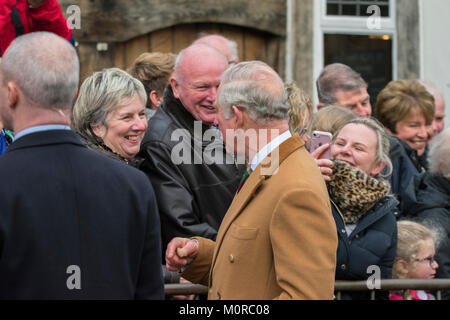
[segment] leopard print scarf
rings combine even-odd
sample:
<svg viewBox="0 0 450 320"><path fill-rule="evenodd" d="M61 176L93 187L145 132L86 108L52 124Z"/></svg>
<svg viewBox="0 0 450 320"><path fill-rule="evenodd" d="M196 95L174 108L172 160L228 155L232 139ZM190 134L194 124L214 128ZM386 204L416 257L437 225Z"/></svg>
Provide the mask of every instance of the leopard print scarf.
<svg viewBox="0 0 450 320"><path fill-rule="evenodd" d="M387 195L390 189L389 183L385 180L381 178L372 177L358 169L357 169L342 161L334 160L333 173L331 177L331 181L327 183L328 190L330 198L339 208L346 224L357 224L360 219L380 200Z"/></svg>

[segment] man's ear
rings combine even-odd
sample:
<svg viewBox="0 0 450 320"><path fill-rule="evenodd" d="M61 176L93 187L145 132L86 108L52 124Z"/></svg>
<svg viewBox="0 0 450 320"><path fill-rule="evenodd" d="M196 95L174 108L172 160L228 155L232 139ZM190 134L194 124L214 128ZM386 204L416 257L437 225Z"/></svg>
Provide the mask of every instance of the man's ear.
<svg viewBox="0 0 450 320"><path fill-rule="evenodd" d="M17 107L19 101L20 91L20 90L14 82L8 82L7 85L8 92L7 103L8 107L13 110Z"/></svg>
<svg viewBox="0 0 450 320"><path fill-rule="evenodd" d="M173 76L170 78L170 82L172 89L174 97L178 99L180 98L179 89L180 85L176 79Z"/></svg>
<svg viewBox="0 0 450 320"><path fill-rule="evenodd" d="M233 129L239 129L244 127L245 119L244 119L245 117L244 112L238 107L233 105L232 108L235 118L235 128Z"/></svg>
<svg viewBox="0 0 450 320"><path fill-rule="evenodd" d="M160 104L163 100L163 97L155 90L151 90L150 94L149 92L149 97L153 110L153 106L156 110L158 108Z"/></svg>

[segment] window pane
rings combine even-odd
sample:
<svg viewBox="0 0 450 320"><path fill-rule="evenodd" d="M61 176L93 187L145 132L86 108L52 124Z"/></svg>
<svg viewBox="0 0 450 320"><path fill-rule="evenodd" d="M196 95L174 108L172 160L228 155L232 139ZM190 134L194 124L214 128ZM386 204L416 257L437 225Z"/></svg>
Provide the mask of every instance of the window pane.
<svg viewBox="0 0 450 320"><path fill-rule="evenodd" d="M324 65L339 62L349 66L359 73L368 84L368 91L371 97L371 102L373 108L378 94L392 79L392 41L390 37L386 37L375 35L368 36L356 35L325 34L324 41Z"/></svg>
<svg viewBox="0 0 450 320"><path fill-rule="evenodd" d="M339 15L339 5L337 4L327 4L327 15Z"/></svg>
<svg viewBox="0 0 450 320"><path fill-rule="evenodd" d="M355 16L369 16L374 13L367 14L367 8L372 5L377 5L380 9L380 13L382 17L389 17L389 0L327 0L327 15Z"/></svg>

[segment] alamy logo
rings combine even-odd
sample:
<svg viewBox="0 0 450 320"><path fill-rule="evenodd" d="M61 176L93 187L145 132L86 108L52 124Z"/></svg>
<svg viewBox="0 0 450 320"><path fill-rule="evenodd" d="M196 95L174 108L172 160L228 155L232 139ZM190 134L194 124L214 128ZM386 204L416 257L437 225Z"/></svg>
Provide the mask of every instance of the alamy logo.
<svg viewBox="0 0 450 320"><path fill-rule="evenodd" d="M66 12L67 16L67 23L68 27L72 30L77 29L77 30L81 29L81 10L79 6L75 5L71 5L67 8Z"/></svg>
<svg viewBox="0 0 450 320"><path fill-rule="evenodd" d="M369 290L380 289L381 289L381 270L379 266L375 265L370 265L367 269L367 274L371 274L368 278L366 283Z"/></svg>
<svg viewBox="0 0 450 320"><path fill-rule="evenodd" d="M367 9L367 14L373 14L367 20L366 24L368 29L371 30L380 30L381 28L381 10L379 6L377 5L370 5Z"/></svg>
<svg viewBox="0 0 450 320"><path fill-rule="evenodd" d="M71 265L67 267L66 272L66 273L71 275L67 278L66 285L69 290L75 290L73 289L81 290L81 270L79 266L75 265Z"/></svg>

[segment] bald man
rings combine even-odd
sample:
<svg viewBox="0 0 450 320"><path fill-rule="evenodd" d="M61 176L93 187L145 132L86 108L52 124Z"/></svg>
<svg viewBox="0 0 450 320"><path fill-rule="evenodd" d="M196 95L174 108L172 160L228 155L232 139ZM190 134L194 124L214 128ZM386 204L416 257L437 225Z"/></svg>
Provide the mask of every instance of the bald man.
<svg viewBox="0 0 450 320"><path fill-rule="evenodd" d="M432 127L431 130L433 130L432 135L433 137L437 135L443 131L445 126L445 102L441 93L435 85L430 82L420 81L420 82L427 90L431 94L432 94L435 100L435 112L434 119L432 123Z"/></svg>
<svg viewBox="0 0 450 320"><path fill-rule="evenodd" d="M148 176L154 186L160 212L163 252L168 242L175 236L200 236L214 240L217 235L217 231L237 189L246 166L235 166L233 157L227 154L217 129L210 128L216 120L217 112L214 106L221 75L228 67L228 62L225 56L213 47L203 44L194 44L180 52L176 60L174 72L170 79L170 85L166 88L163 101L158 110L149 122L149 128L142 144L139 156L145 159L140 167ZM214 150L213 154L208 150Z"/></svg>
<svg viewBox="0 0 450 320"><path fill-rule="evenodd" d="M238 47L236 42L225 37L217 34L213 34L211 35L206 35L201 37L192 43L195 44L205 44L217 49L219 51L227 58L229 65L237 64L239 61L238 51Z"/></svg>

